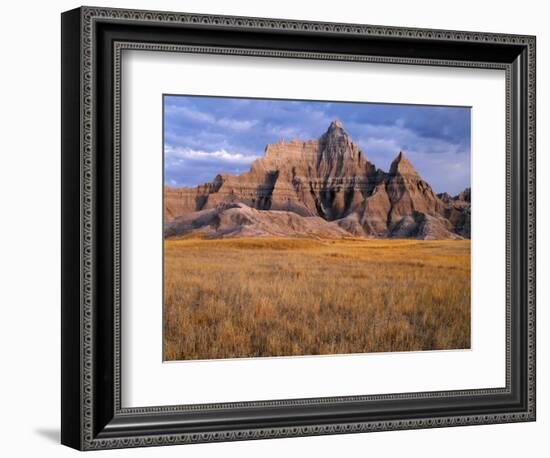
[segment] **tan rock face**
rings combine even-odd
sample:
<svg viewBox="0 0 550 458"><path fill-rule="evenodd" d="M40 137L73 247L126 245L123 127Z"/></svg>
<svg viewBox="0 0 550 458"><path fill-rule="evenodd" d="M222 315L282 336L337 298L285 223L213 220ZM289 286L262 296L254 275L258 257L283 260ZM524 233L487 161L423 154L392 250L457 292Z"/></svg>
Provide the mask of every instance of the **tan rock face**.
<svg viewBox="0 0 550 458"><path fill-rule="evenodd" d="M469 239L471 235L471 231L470 227L471 223L471 188L466 188L465 190L456 196L452 197L446 193L440 194L438 196L446 205L442 212L442 215L449 220L457 234Z"/></svg>
<svg viewBox="0 0 550 458"><path fill-rule="evenodd" d="M304 217L290 211L256 210L242 203L222 205L215 209L209 209L191 213L165 224L165 233L167 237L195 232L207 237L215 238L271 236L282 237L342 238L350 234L333 222L329 222L318 216Z"/></svg>
<svg viewBox="0 0 550 458"><path fill-rule="evenodd" d="M267 145L264 156L253 162L250 171L237 176L219 174L212 182L193 188L164 188L164 216L167 235L176 235L200 228L206 211L222 220L229 214L228 205L241 205L233 213L253 212L256 229L246 229L258 234L285 233L283 221L288 221L287 235L304 235L308 230L294 231L291 226L298 227L297 218L306 218L303 224L310 225L315 217L315 236L322 236L323 231L329 236L351 235L356 236L438 238L469 237L469 218L470 196L469 188L454 199L446 195L436 196L428 183L423 180L403 152L399 153L387 173L377 169L349 137L340 121L334 121L318 140L295 140ZM243 231L233 230L208 229L207 234L214 237L218 233L243 235ZM274 226L273 230L267 230L270 220ZM190 219L196 222L190 226L186 223ZM335 223L327 226L318 221ZM287 219L281 218L284 211ZM209 221L207 227L214 228Z"/></svg>
<svg viewBox="0 0 550 458"><path fill-rule="evenodd" d="M397 223L404 217L412 215L415 211L431 215L439 214L444 205L433 192L429 184L422 179L408 159L405 156L401 151L391 165L389 175L386 183L386 187L392 206L389 215L389 219L388 223L392 225Z"/></svg>

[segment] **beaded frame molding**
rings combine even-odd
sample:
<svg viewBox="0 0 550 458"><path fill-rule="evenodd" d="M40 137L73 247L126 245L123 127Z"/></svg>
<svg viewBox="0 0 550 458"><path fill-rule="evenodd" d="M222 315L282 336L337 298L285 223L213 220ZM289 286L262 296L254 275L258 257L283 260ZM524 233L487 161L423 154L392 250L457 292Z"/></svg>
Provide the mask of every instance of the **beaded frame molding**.
<svg viewBox="0 0 550 458"><path fill-rule="evenodd" d="M535 420L535 61L536 37L530 36L314 22L303 21L82 7L62 14L62 444L82 450L361 432L513 422ZM494 69L506 71L506 384L505 388L358 396L132 408L121 407L120 292L120 160L121 54L127 50L255 56Z"/></svg>

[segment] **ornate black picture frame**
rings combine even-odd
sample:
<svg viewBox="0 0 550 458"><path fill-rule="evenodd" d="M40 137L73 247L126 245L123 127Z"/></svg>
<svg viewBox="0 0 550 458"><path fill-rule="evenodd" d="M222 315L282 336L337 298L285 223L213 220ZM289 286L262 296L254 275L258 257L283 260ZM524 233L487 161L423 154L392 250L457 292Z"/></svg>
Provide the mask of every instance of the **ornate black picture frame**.
<svg viewBox="0 0 550 458"><path fill-rule="evenodd" d="M82 7L62 14L62 444L84 450L422 428L528 421L535 419L535 37L528 36L237 17ZM506 239L506 384L505 388L396 394L132 408L121 407L120 298L120 56L123 49L334 60L476 68L494 68L506 71L507 234Z"/></svg>

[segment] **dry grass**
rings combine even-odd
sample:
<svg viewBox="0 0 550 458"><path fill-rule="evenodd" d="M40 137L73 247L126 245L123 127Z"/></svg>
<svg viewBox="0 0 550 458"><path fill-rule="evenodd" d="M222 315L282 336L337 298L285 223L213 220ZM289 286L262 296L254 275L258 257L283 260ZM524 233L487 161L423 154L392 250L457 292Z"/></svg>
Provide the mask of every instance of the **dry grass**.
<svg viewBox="0 0 550 458"><path fill-rule="evenodd" d="M164 356L166 360L203 359L425 350L470 348L470 241L360 240L321 241L305 239L251 238L220 240L166 240L165 248Z"/></svg>

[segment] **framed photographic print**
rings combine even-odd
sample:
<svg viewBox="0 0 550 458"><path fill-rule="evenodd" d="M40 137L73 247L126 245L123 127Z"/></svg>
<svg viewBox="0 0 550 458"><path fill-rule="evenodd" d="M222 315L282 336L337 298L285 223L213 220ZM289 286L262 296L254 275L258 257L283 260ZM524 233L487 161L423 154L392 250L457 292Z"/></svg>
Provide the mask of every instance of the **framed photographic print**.
<svg viewBox="0 0 550 458"><path fill-rule="evenodd" d="M83 450L528 421L535 418L535 37L527 36L83 7L62 14L62 444Z"/></svg>

